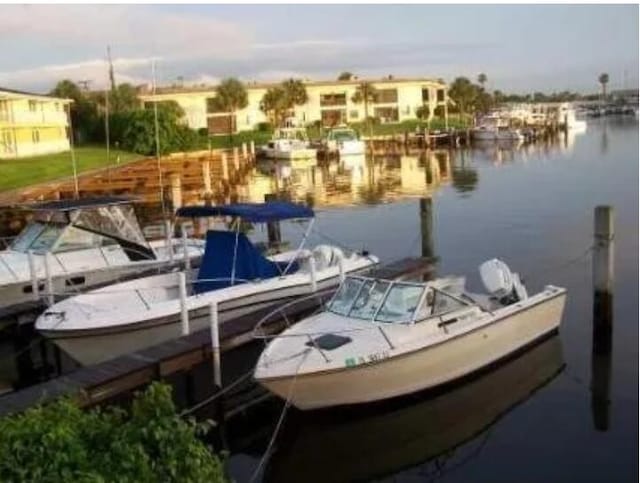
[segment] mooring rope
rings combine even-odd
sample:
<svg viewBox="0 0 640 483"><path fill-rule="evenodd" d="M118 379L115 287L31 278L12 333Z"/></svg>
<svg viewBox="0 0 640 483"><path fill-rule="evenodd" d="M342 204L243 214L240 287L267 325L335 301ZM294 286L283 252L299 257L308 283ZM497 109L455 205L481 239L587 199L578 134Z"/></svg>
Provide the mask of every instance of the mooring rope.
<svg viewBox="0 0 640 483"><path fill-rule="evenodd" d="M181 417L186 416L209 404L213 401L219 397L223 395L253 374L255 368L252 368L246 373L242 375L233 382L219 391L190 408L184 410L178 415Z"/></svg>
<svg viewBox="0 0 640 483"><path fill-rule="evenodd" d="M249 481L254 482L260 473L264 464L269 456L271 451L289 408L290 407L294 388L296 383L300 368L308 355L312 349L308 349L301 359L297 367L293 378L289 386L288 395L273 433L262 457L259 463Z"/></svg>

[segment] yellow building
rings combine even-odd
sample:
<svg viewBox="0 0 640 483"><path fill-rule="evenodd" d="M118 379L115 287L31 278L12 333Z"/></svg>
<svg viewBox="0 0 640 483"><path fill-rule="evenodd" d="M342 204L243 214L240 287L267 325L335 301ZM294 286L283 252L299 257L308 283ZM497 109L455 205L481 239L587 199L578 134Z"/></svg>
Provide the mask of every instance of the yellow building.
<svg viewBox="0 0 640 483"><path fill-rule="evenodd" d="M70 149L68 130L67 106L71 100L0 88L0 159L18 158L51 153L62 152Z"/></svg>
<svg viewBox="0 0 640 483"><path fill-rule="evenodd" d="M409 79L386 78L381 80L366 80L376 89L376 100L369 105L369 115L377 118L382 122L400 122L416 118L416 110L423 106L428 106L432 117L436 108L440 106L445 107L447 100L447 84L441 81L427 78ZM304 125L319 121L325 126L363 121L365 117L364 103L354 103L353 98L363 78L345 81L304 81L309 101L305 104L294 108L293 116L299 124ZM158 88L155 95L146 90L139 95L140 100L146 104L154 102L175 101L184 111L186 121L191 128L198 129L207 128L211 134L225 134L231 121L231 113L221 113L214 110L214 105L210 100L216 97L215 86L205 86L193 88ZM235 126L238 131L254 129L257 124L269 121L260 108L262 99L267 90L277 84L246 83L249 103L247 107L235 113Z"/></svg>

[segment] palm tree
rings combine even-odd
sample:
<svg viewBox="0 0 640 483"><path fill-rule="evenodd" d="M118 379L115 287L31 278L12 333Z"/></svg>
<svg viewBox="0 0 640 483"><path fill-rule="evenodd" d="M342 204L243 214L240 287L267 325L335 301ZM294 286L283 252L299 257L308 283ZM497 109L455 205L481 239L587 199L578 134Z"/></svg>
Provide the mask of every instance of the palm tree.
<svg viewBox="0 0 640 483"><path fill-rule="evenodd" d="M281 85L285 96L285 107L288 112L298 105L304 105L308 101L308 97L305 85L301 80L289 79L281 83Z"/></svg>
<svg viewBox="0 0 640 483"><path fill-rule="evenodd" d="M364 81L357 86L356 91L351 100L355 103L358 104L362 102L364 104L365 116L365 121L367 124L370 138L372 135L372 128L369 115L369 104L375 101L377 90L370 82Z"/></svg>
<svg viewBox="0 0 640 483"><path fill-rule="evenodd" d="M480 73L477 78L478 83L484 88L484 86L488 79L487 75L484 73Z"/></svg>
<svg viewBox="0 0 640 483"><path fill-rule="evenodd" d="M598 80L602 87L602 96L603 102L605 99L607 94L606 89L607 84L609 81L609 75L606 73L601 73L598 78Z"/></svg>
<svg viewBox="0 0 640 483"><path fill-rule="evenodd" d="M232 139L236 126L236 111L247 107L248 103L248 96L245 86L238 79L232 78L223 79L216 89L216 96L213 100L216 109L220 111L230 113L231 116L229 124L229 139Z"/></svg>
<svg viewBox="0 0 640 483"><path fill-rule="evenodd" d="M280 126L283 114L286 110L286 102L285 97L286 97L284 89L280 86L275 86L270 88L269 88L263 96L260 106L260 108L268 117L273 126Z"/></svg>

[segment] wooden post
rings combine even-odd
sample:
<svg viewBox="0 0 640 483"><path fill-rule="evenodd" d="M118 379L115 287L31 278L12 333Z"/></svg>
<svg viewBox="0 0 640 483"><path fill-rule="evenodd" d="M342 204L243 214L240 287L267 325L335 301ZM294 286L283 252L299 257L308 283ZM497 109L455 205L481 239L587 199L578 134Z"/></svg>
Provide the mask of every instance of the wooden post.
<svg viewBox="0 0 640 483"><path fill-rule="evenodd" d="M255 158L255 142L256 141L252 140L250 142L250 153L252 158Z"/></svg>
<svg viewBox="0 0 640 483"><path fill-rule="evenodd" d="M211 180L210 161L209 159L205 159L202 164L202 169L203 185L205 196L206 198L211 196L212 191L211 184Z"/></svg>
<svg viewBox="0 0 640 483"><path fill-rule="evenodd" d="M592 259L594 297L593 302L593 325L591 391L591 405L594 427L599 431L607 431L609 427L610 413L610 395L612 360L613 297L614 275L614 209L610 206L596 206L594 213L594 243Z"/></svg>
<svg viewBox="0 0 640 483"><path fill-rule="evenodd" d="M182 336L189 335L190 331L187 305L187 301L186 276L184 272L178 272L178 283L180 304L181 316L181 330Z"/></svg>
<svg viewBox="0 0 640 483"><path fill-rule="evenodd" d="M268 222L267 225L268 241L269 247L279 247L282 239L281 236L280 223L276 221L274 222ZM264 199L267 203L272 201L276 201L278 198L276 194L270 193L264 195Z"/></svg>
<svg viewBox="0 0 640 483"><path fill-rule="evenodd" d="M248 159L247 158L248 153L247 144L248 143L244 142L242 144L242 155L244 160Z"/></svg>
<svg viewBox="0 0 640 483"><path fill-rule="evenodd" d="M612 294L613 288L614 268L613 264L614 248L614 209L610 206L596 206L594 214L594 237L593 260L593 285L595 293L606 294Z"/></svg>
<svg viewBox="0 0 640 483"><path fill-rule="evenodd" d="M182 198L181 179L179 174L173 174L170 179L171 185L171 198L174 211L182 206Z"/></svg>
<svg viewBox="0 0 640 483"><path fill-rule="evenodd" d="M228 162L227 153L222 151L221 156L222 173L222 177L225 181L229 179L229 173Z"/></svg>
<svg viewBox="0 0 640 483"><path fill-rule="evenodd" d="M30 276L31 280L32 292L32 300L39 300L39 284L37 275L37 271L35 258L33 250L28 250L28 259Z"/></svg>
<svg viewBox="0 0 640 483"><path fill-rule="evenodd" d="M211 339L214 385L216 392L222 388L221 373L220 347L218 311L217 302L213 301L210 305L209 316L210 314L210 323Z"/></svg>
<svg viewBox="0 0 640 483"><path fill-rule="evenodd" d="M234 147L233 150L233 156L234 168L236 172L239 171L239 166L240 168L239 162L240 164L239 157L239 152L238 147Z"/></svg>
<svg viewBox="0 0 640 483"><path fill-rule="evenodd" d="M434 259L433 236L432 238L433 224L432 198L421 198L419 207L420 211L420 223L422 239L422 247L421 256L427 258Z"/></svg>

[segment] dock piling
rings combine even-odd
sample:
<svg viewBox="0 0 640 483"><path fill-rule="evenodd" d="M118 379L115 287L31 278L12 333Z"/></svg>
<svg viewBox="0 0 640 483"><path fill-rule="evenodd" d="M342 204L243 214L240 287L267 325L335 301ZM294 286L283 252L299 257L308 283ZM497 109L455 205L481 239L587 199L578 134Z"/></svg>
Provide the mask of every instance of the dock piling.
<svg viewBox="0 0 640 483"><path fill-rule="evenodd" d="M229 179L229 173L228 162L227 153L223 152L221 154L222 176L222 177L225 181Z"/></svg>
<svg viewBox="0 0 640 483"><path fill-rule="evenodd" d="M593 270L593 328L592 351L591 396L591 404L593 423L596 430L601 431L607 431L609 427L610 415L610 397L612 357L613 299L614 269L614 211L612 206L596 206L594 213L594 242L592 258Z"/></svg>
<svg viewBox="0 0 640 483"><path fill-rule="evenodd" d="M245 160L246 161L248 153L247 144L248 143L244 142L242 144L242 152L243 160Z"/></svg>
<svg viewBox="0 0 640 483"><path fill-rule="evenodd" d="M255 158L255 142L256 141L252 140L250 142L250 153L252 158Z"/></svg>
<svg viewBox="0 0 640 483"><path fill-rule="evenodd" d="M211 336L212 358L214 383L215 389L219 391L222 387L221 374L220 344L219 333L218 306L215 301L210 304L210 326Z"/></svg>
<svg viewBox="0 0 640 483"><path fill-rule="evenodd" d="M180 304L181 313L182 335L184 336L189 335L190 331L187 304L186 276L184 272L178 272L178 281Z"/></svg>
<svg viewBox="0 0 640 483"><path fill-rule="evenodd" d="M175 174L170 177L171 187L171 199L174 211L182 206L182 192L181 179L179 174Z"/></svg>

